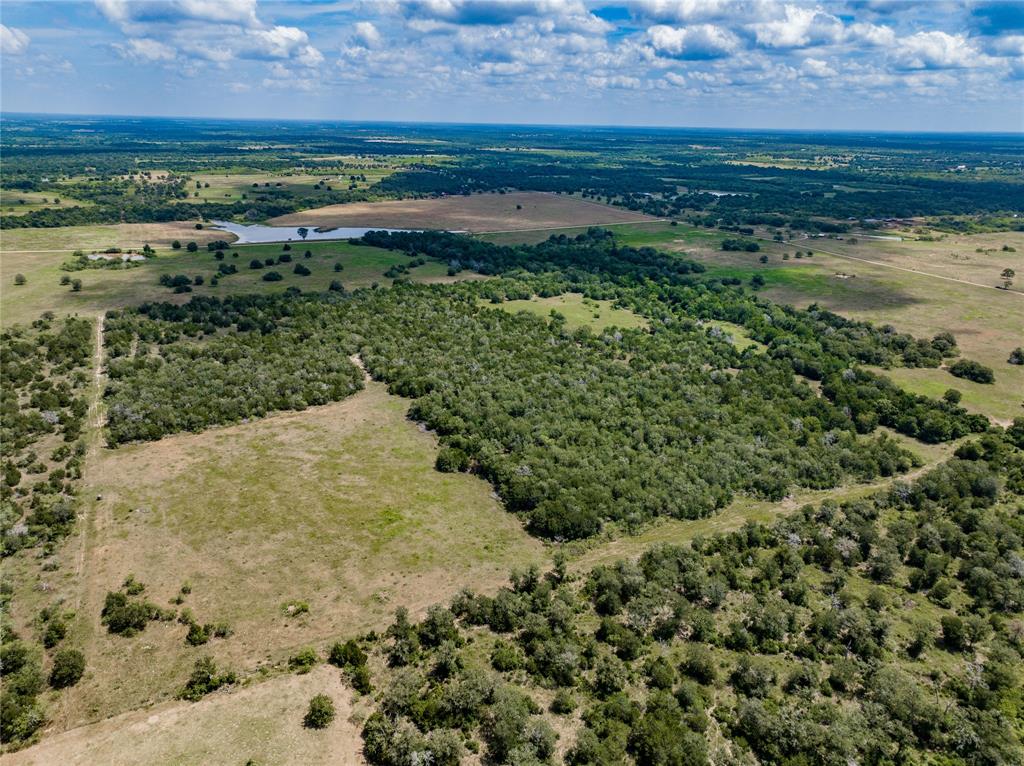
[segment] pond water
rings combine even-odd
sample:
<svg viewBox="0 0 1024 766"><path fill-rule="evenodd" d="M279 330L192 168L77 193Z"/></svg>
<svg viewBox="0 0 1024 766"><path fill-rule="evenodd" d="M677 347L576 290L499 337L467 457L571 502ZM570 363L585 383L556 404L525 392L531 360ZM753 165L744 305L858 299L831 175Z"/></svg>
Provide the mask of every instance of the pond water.
<svg viewBox="0 0 1024 766"><path fill-rule="evenodd" d="M327 229L307 228L306 236L302 238L297 227L258 225L245 225L222 221L212 221L212 228L234 234L238 237L237 244L270 243L277 242L327 240L339 240L362 237L367 231L411 231L403 229L388 229L381 227L343 227Z"/></svg>

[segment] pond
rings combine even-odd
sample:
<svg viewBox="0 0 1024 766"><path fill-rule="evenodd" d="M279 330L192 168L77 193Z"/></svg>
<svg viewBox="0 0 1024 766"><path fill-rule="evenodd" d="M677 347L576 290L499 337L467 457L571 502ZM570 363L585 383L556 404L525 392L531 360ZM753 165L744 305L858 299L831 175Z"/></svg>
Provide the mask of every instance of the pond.
<svg viewBox="0 0 1024 766"><path fill-rule="evenodd" d="M411 231L403 229L388 229L381 227L343 227L327 229L306 228L306 237L301 236L298 227L258 225L246 225L223 221L212 221L212 228L234 234L238 237L237 244L271 243L277 242L326 240L341 240L362 237L367 231Z"/></svg>

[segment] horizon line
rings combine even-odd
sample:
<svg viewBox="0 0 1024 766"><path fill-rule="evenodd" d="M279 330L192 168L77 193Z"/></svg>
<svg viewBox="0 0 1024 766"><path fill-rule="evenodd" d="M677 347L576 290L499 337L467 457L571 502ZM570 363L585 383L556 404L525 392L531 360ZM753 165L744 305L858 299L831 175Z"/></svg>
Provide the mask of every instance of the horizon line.
<svg viewBox="0 0 1024 766"><path fill-rule="evenodd" d="M0 109L0 120L10 117L100 119L165 120L183 120L187 121L210 120L244 123L292 123L321 124L448 126L457 127L501 127L583 129L592 128L634 130L745 132L811 134L815 133L869 135L875 134L896 135L961 136L1024 137L1024 131L986 130L965 131L961 130L912 130L845 128L781 128L714 126L661 125L618 123L559 123L475 122L416 120L389 120L325 118L264 117L231 117L204 115L148 115L117 113L88 113L7 111Z"/></svg>

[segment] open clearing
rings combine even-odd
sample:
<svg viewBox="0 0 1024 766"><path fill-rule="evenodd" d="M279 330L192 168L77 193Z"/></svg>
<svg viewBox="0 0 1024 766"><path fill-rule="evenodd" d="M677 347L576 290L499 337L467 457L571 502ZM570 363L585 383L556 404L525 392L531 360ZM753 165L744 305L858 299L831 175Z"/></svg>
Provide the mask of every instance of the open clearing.
<svg viewBox="0 0 1024 766"><path fill-rule="evenodd" d="M589 299L578 293L569 293L563 295L546 298L535 297L529 300L513 300L495 304L485 301L479 302L484 306L501 309L513 313L524 311L549 319L552 311L557 311L565 317L567 327L573 329L587 325L597 331L613 326L628 329L647 326L647 320L628 310L614 307L612 301Z"/></svg>
<svg viewBox="0 0 1024 766"><path fill-rule="evenodd" d="M211 695L196 703L170 701L147 709L137 710L46 738L41 744L20 752L5 755L1 761L12 766L90 766L101 764L124 766L149 766L153 764L243 764L249 759L258 764L362 763L360 727L350 720L352 714L351 691L342 684L340 670L322 665L306 675L281 676L256 685ZM301 721L310 697L321 692L329 695L334 701L338 715L332 726L320 732L303 728Z"/></svg>
<svg viewBox="0 0 1024 766"><path fill-rule="evenodd" d="M225 253L224 263L235 264L239 273L221 278L217 286L210 282L220 262L204 247L194 254L185 250L157 249L156 257L129 268L97 268L70 272L60 269L61 264L72 259L70 253L44 252L4 252L0 272L0 295L3 301L0 311L4 325L16 322L31 322L43 312L91 314L148 301L183 302L196 295L223 297L232 294L281 292L292 286L307 292L323 292L336 279L349 289L391 282L384 274L392 265L408 263L410 259L401 253L331 241L292 244L292 262L259 269L249 269L251 259L279 258L284 253L282 244L231 246ZM447 276L447 266L434 260L410 270L408 276L415 281L439 282L478 277L468 271L454 278ZM193 287L193 293L177 294L159 283L160 276L184 274L192 278L202 274L205 284ZM81 292L72 292L70 287L60 285L61 276L82 280ZM267 282L261 278L269 271L276 271L284 277L281 281ZM307 276L297 275L292 271L299 262L312 272ZM28 279L25 285L15 286L12 281L18 272ZM334 272L335 263L342 264L343 271ZM303 257L306 250L313 254L309 260Z"/></svg>
<svg viewBox="0 0 1024 766"><path fill-rule="evenodd" d="M504 194L491 193L428 199L333 205L272 218L269 223L276 225L319 227L360 226L390 228L435 229L476 232L551 228L653 220L646 215L573 197L539 192L516 192Z"/></svg>
<svg viewBox="0 0 1024 766"><path fill-rule="evenodd" d="M83 495L87 499L82 591L69 576L78 542L65 545L65 567L45 578L52 586L45 599L82 600L74 630L90 661L86 677L59 702L54 718L60 730L169 699L184 682L196 657L206 654L244 674L260 667L277 666L302 645L318 646L387 624L400 604L417 613L467 586L488 591L506 582L510 569L544 561L545 549L493 497L490 486L474 476L435 471L436 439L405 418L409 401L389 395L383 385L369 381L367 389L342 402L297 413L282 413L256 422L100 452L89 464ZM110 635L98 622L105 592L117 589L130 573L146 585L146 598L165 607L187 580L193 588L184 603L200 622L228 621L235 634L198 648L186 645L184 624L155 621L133 639ZM40 598L36 581L19 578L23 585L14 602L31 615ZM289 617L287 603L307 602L309 613Z"/></svg>

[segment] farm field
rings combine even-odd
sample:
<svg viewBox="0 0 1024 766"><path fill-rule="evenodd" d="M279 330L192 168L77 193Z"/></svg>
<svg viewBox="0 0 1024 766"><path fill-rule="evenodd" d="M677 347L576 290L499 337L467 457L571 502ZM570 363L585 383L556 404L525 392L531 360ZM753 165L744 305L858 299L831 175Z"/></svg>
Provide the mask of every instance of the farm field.
<svg viewBox="0 0 1024 766"><path fill-rule="evenodd" d="M535 297L529 300L517 300L505 301L495 305L481 301L481 305L499 308L512 313L526 311L548 319L552 311L556 311L565 317L567 327L571 329L586 326L598 331L614 326L626 329L647 326L647 321L629 310L615 308L611 301L589 299L577 293L570 293L547 298Z"/></svg>
<svg viewBox="0 0 1024 766"><path fill-rule="evenodd" d="M207 655L245 675L260 667L280 666L294 650L382 628L399 604L417 613L463 587L496 588L513 568L544 561L546 552L492 496L490 486L473 476L435 472L436 439L404 418L409 401L387 394L384 385L373 382L346 401L297 413L279 414L257 422L99 452L91 463L86 487L85 538L67 543L63 568L47 579L70 604L80 598L78 637L90 654L90 675L60 702L59 728L68 728L164 700L183 683L197 656ZM227 621L235 634L198 648L187 646L182 624L153 622L135 639L108 634L98 621L106 591L116 590L130 573L146 585L146 598L164 606L185 581L193 588L184 604L202 621ZM55 596L34 591L30 578L20 579L27 591L17 594L18 615L30 615L38 602ZM308 603L308 613L290 617L287 603ZM77 566L83 579L77 595L72 574Z"/></svg>
<svg viewBox="0 0 1024 766"><path fill-rule="evenodd" d="M435 229L476 232L528 229L555 228L650 220L646 215L573 197L537 192L514 192L503 194L478 194L437 198L334 205L295 213L270 219L269 223L276 225L319 227L363 226L388 228Z"/></svg>

